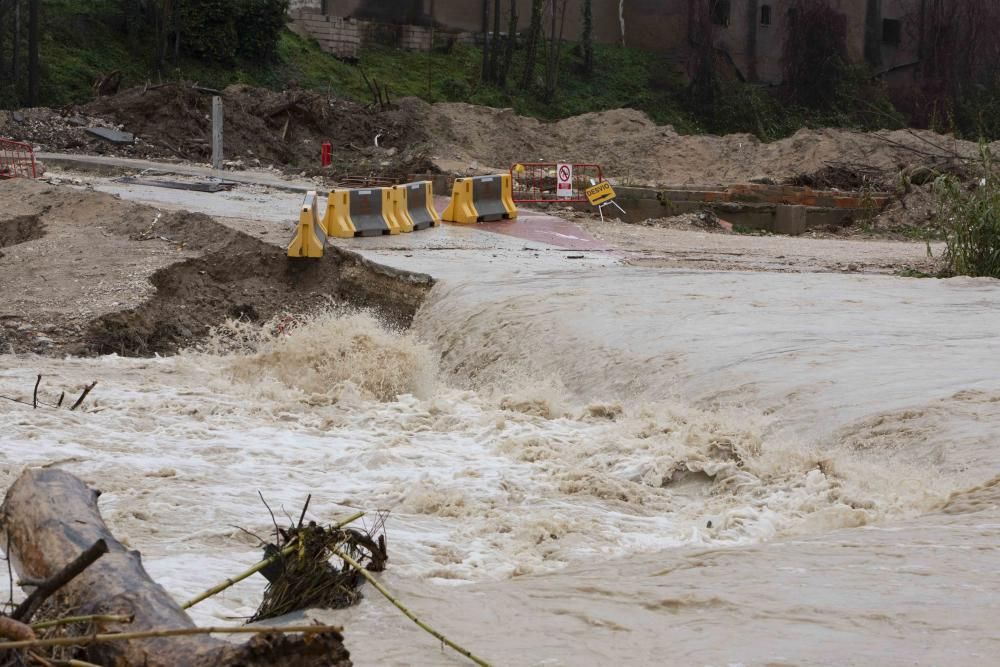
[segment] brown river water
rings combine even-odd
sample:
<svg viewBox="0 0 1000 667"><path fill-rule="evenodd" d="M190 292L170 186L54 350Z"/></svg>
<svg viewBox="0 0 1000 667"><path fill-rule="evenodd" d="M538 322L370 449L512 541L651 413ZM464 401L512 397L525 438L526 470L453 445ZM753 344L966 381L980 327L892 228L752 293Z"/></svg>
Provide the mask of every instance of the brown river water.
<svg viewBox="0 0 1000 667"><path fill-rule="evenodd" d="M271 521L256 492L293 515L311 492L310 517L326 523L356 508L388 510L390 565L382 580L425 620L496 665L995 665L1000 655L1000 338L1000 283L966 279L939 281L846 275L683 272L610 266L443 278L408 333L389 332L367 314L330 314L277 339L244 330L239 347L221 332L214 345L167 359L58 359L0 356L0 394L29 395L37 371L51 392L98 379L90 413L36 411L0 405L0 483L9 484L23 466L56 462L104 491L101 508L115 534L142 551L149 572L178 599L185 599L258 561L256 541L234 525L266 536ZM306 614L342 624L356 665L443 665L463 663L368 588L364 602L350 610ZM198 623L234 623L254 611L264 584L250 579L193 609Z"/></svg>

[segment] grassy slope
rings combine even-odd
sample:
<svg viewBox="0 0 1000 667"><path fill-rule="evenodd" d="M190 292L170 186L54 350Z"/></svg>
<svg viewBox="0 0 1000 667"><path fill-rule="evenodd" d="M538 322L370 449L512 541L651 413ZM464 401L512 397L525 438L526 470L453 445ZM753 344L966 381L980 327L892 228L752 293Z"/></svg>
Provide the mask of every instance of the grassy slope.
<svg viewBox="0 0 1000 667"><path fill-rule="evenodd" d="M751 132L767 139L788 135L804 125L859 124L855 117L823 115L785 108L759 88L741 84L724 84L707 105L695 106L677 75L660 56L636 50L596 45L596 74L584 77L573 47L567 46L563 52L559 91L554 101L545 101L540 93L542 70L540 62L532 77L536 85L523 91L518 84L523 68L523 52L516 53L507 91L479 84L480 51L467 46L456 46L451 53L410 53L387 48L370 48L360 55L360 65L370 78L388 86L393 98L414 94L430 101L460 101L499 107L513 107L518 113L551 120L593 111L629 107L645 110L656 122L673 124L679 132ZM123 73L125 86L139 85L155 77L150 45L129 43L119 19L119 0L47 0L44 5L42 105L55 106L91 100L93 80L116 69ZM190 79L215 88L237 82L280 89L292 83L365 101L371 98L358 67L322 53L316 44L285 30L280 41L276 63L240 62L229 66L184 59L163 76L172 79ZM11 104L9 91L0 91L0 102Z"/></svg>
<svg viewBox="0 0 1000 667"><path fill-rule="evenodd" d="M389 85L392 97L415 95L433 101L459 101L515 108L519 113L550 119L598 110L630 106L645 110L661 122L672 122L682 129L699 129L691 117L682 110L680 85L654 55L632 50L598 46L596 75L590 79L579 73L578 59L568 47L563 56L559 96L551 103L544 102L538 92L510 93L479 84L480 52L472 47L458 46L450 53L418 54L377 47L361 53L360 64L370 78ZM118 69L123 73L125 86L138 85L155 78L149 45L129 43L117 19L117 0L47 0L44 11L42 104L52 106L83 102L92 98L91 86L98 77ZM294 82L303 87L328 91L362 100L371 98L358 67L322 53L316 44L286 30L280 42L276 63L242 62L226 66L185 59L164 76L195 80L214 87L237 83L279 88ZM520 52L513 63L510 90L515 90L524 65ZM667 82L654 90L653 82ZM542 76L540 66L534 78Z"/></svg>

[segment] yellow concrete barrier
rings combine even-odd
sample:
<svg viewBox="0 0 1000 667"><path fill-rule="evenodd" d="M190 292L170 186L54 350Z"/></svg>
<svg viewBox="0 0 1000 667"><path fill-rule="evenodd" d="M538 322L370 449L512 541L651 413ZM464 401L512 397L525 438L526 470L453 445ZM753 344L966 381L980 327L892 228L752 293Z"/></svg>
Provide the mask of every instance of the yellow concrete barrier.
<svg viewBox="0 0 1000 667"><path fill-rule="evenodd" d="M431 181L419 181L396 186L392 189L402 191L402 196L406 203L406 209L414 229L419 230L439 226L441 221L433 202L433 190Z"/></svg>
<svg viewBox="0 0 1000 667"><path fill-rule="evenodd" d="M329 193L325 215L322 223L326 234L331 237L340 238L351 238L355 236L356 230L350 216L350 190L334 190Z"/></svg>
<svg viewBox="0 0 1000 667"><path fill-rule="evenodd" d="M415 226L408 209L408 191L397 186L385 189L389 197L389 207L386 219L390 219L392 224L404 233L409 233L413 231Z"/></svg>
<svg viewBox="0 0 1000 667"><path fill-rule="evenodd" d="M391 188L378 188L382 203L382 217L388 227L390 235L399 235L403 230L402 228L405 223L402 222L396 212L394 204L394 196Z"/></svg>
<svg viewBox="0 0 1000 667"><path fill-rule="evenodd" d="M377 236L385 234L399 234L401 229L392 211L392 196L389 188L365 188L367 189L335 190L329 193L326 212L323 221L323 226L329 236L340 238L351 238L357 236Z"/></svg>
<svg viewBox="0 0 1000 667"><path fill-rule="evenodd" d="M288 247L287 254L289 258L319 258L323 257L326 240L326 232L318 217L318 197L316 191L310 191L306 195L300 210L300 217L293 240Z"/></svg>
<svg viewBox="0 0 1000 667"><path fill-rule="evenodd" d="M443 221L461 224L474 224L478 222L513 220L517 218L517 210L513 200L511 174L496 174L498 175L463 178L456 179L453 185L452 199L441 217Z"/></svg>

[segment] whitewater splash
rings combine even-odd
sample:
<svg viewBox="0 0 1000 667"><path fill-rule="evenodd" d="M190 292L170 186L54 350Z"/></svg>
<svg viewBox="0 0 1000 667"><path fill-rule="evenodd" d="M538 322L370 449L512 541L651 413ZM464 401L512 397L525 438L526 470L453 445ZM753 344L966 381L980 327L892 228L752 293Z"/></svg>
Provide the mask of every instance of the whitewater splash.
<svg viewBox="0 0 1000 667"><path fill-rule="evenodd" d="M718 392L684 399L684 385L693 381L692 361L640 328L629 343L602 337L598 349L587 340L601 330L574 327L576 291L569 283L542 300L517 289L485 303L470 301L467 293L443 290L418 318L413 332L392 331L369 314L335 313L264 324L229 323L200 349L167 359L48 359L4 356L0 393L25 396L37 371L51 390L99 380L89 413L3 409L1 483L10 484L22 466L58 463L104 491L101 508L111 527L127 544L142 549L148 569L177 599L184 599L257 561L260 546L242 529L267 536L271 519L256 497L259 490L274 507L294 512L311 492L310 518L326 523L356 508L389 510L390 577L444 614L451 594L432 592L443 582L472 587L534 575L538 586L563 581L557 573L598 567L609 576L625 561L638 569L676 549L732 547L824 535L834 530L915 519L944 507L962 507L968 480L955 458L983 456L980 432L932 465L876 443L887 423L946 427L954 400L876 421L842 422L837 445L786 426L815 407L762 409L746 396L769 397L746 386L737 401ZM228 621L253 613L264 581L250 580L195 609L199 622ZM998 393L984 387L968 403L977 420L996 418ZM761 364L754 339L745 329L741 354ZM727 367L722 347L709 368L714 374ZM941 442L928 436L919 449L930 457ZM673 324L683 320L683 298L676 297ZM891 438L902 443L908 432L901 426ZM623 596L643 596L622 583Z"/></svg>

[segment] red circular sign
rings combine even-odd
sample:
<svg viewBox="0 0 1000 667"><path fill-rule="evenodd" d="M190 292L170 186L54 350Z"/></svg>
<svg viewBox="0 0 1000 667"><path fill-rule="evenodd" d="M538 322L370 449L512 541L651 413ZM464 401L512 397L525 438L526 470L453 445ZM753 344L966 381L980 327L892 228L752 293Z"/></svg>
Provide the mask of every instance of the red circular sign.
<svg viewBox="0 0 1000 667"><path fill-rule="evenodd" d="M559 169L559 176L561 181L567 181L571 180L571 168L567 165L562 165Z"/></svg>

